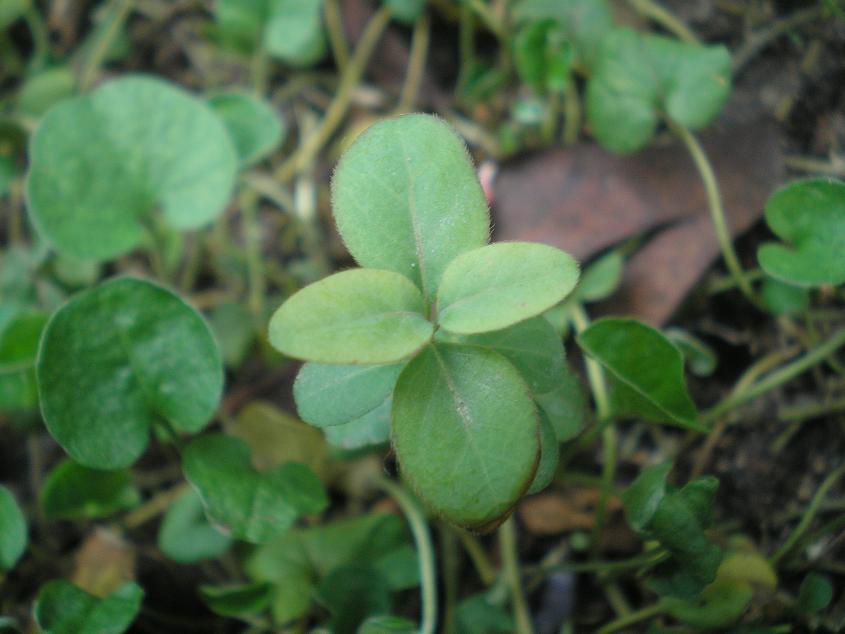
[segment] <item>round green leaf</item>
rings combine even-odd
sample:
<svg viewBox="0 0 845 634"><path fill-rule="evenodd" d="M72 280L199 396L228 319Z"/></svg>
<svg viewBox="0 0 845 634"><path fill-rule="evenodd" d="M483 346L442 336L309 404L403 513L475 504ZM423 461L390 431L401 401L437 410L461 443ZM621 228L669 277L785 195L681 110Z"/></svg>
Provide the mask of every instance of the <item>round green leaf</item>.
<svg viewBox="0 0 845 634"><path fill-rule="evenodd" d="M391 607L391 597L390 588L384 576L376 569L368 565L351 565L341 567L329 574L317 587L317 597L332 614L331 631L336 634L355 634L360 624L370 616L388 613Z"/></svg>
<svg viewBox="0 0 845 634"><path fill-rule="evenodd" d="M363 266L397 271L413 281L421 288L427 305L435 297L444 269L457 255L485 244L490 231L487 203L464 144L450 126L434 116L416 114L385 120L371 126L354 142L341 159L332 180L333 210L339 231L352 256Z"/></svg>
<svg viewBox="0 0 845 634"><path fill-rule="evenodd" d="M600 257L585 268L576 292L580 301L587 303L603 300L611 295L618 287L621 281L623 270L624 259L620 251L614 250Z"/></svg>
<svg viewBox="0 0 845 634"><path fill-rule="evenodd" d="M284 128L279 116L270 105L258 97L250 94L237 92L228 92L211 96L208 100L209 104L225 125L235 145L241 163L248 164L253 163L265 157L279 146L284 136Z"/></svg>
<svg viewBox="0 0 845 634"><path fill-rule="evenodd" d="M43 333L37 365L37 373L43 418L51 434L77 462L92 468L115 469L129 466L142 454L147 445L151 426L163 419L179 431L195 433L205 427L215 413L222 392L223 374L218 350L208 327L199 314L172 292L148 281L135 278L117 278L78 294L56 311Z"/></svg>
<svg viewBox="0 0 845 634"><path fill-rule="evenodd" d="M444 274L438 295L438 323L446 330L460 334L470 334L498 330L542 313L564 299L576 285L579 273L578 265L573 258L561 250L542 244L522 242L503 242L482 247L456 257L449 265Z"/></svg>
<svg viewBox="0 0 845 634"><path fill-rule="evenodd" d="M813 614L824 610L830 603L833 597L833 587L829 578L816 572L809 572L801 584L796 602L796 608L801 612L805 614Z"/></svg>
<svg viewBox="0 0 845 634"><path fill-rule="evenodd" d="M232 541L228 536L224 535L210 524L205 515L203 503L199 493L192 489L188 489L170 506L160 526L158 537L159 548L166 556L176 562L189 564L218 557L227 551Z"/></svg>
<svg viewBox="0 0 845 634"><path fill-rule="evenodd" d="M535 400L538 406L547 417L555 431L558 442L569 440L576 436L585 427L588 417L587 397L579 376L565 361L556 378L556 385L553 390L540 394L535 394Z"/></svg>
<svg viewBox="0 0 845 634"><path fill-rule="evenodd" d="M63 101L47 113L31 139L27 189L28 208L34 225L61 252L88 259L107 259L129 251L140 242L147 227L156 221L151 215L160 207L166 224L178 229L195 228L210 222L225 208L232 190L237 168L237 154L222 123L206 104L171 84L151 77L131 76L108 82L90 94Z"/></svg>
<svg viewBox="0 0 845 634"><path fill-rule="evenodd" d="M396 19L407 24L413 24L420 16L423 12L425 8L427 0L383 0L384 4L390 8L392 16Z"/></svg>
<svg viewBox="0 0 845 634"><path fill-rule="evenodd" d="M23 112L36 117L40 116L56 103L72 94L76 87L76 78L72 70L66 67L60 66L44 70L26 79L17 96L18 108Z"/></svg>
<svg viewBox="0 0 845 634"><path fill-rule="evenodd" d="M322 484L314 473L303 464L291 462L262 473L251 465L249 447L238 438L217 433L194 440L183 453L183 469L188 480L199 492L205 506L208 517L226 533L238 539L255 543L266 541L287 531L300 514L321 512L328 503Z"/></svg>
<svg viewBox="0 0 845 634"><path fill-rule="evenodd" d="M565 89L570 73L573 55L572 46L565 33L558 23L552 19L546 19L529 23L518 31L513 43L516 68L522 80L538 93L549 91L561 92Z"/></svg>
<svg viewBox="0 0 845 634"><path fill-rule="evenodd" d="M716 116L728 97L731 85L731 59L725 46L704 46L691 44L660 36L641 33L621 27L611 32L602 41L587 88L586 107L593 133L600 144L615 152L628 153L641 149L652 137L662 114L690 129L698 129L705 126Z"/></svg>
<svg viewBox="0 0 845 634"><path fill-rule="evenodd" d="M425 319L423 301L418 289L405 278L391 271L367 269L354 269L332 275L301 290L288 299L274 314L269 325L269 338L273 346L288 356L328 364L379 364L399 361L420 349L432 337L433 325Z"/></svg>
<svg viewBox="0 0 845 634"><path fill-rule="evenodd" d="M213 612L225 616L239 617L252 615L261 612L271 603L273 586L265 582L252 583L219 586L211 585L200 585L199 590L200 596Z"/></svg>
<svg viewBox="0 0 845 634"><path fill-rule="evenodd" d="M716 368L718 360L716 353L709 345L688 331L678 328L664 329L664 334L682 353L690 371L697 376L704 377L712 375Z"/></svg>
<svg viewBox="0 0 845 634"><path fill-rule="evenodd" d="M40 503L48 519L68 519L105 517L118 511L136 506L140 501L140 494L133 484L129 472L125 470L107 471L91 469L66 459L49 473L40 492Z"/></svg>
<svg viewBox="0 0 845 634"><path fill-rule="evenodd" d="M295 67L308 67L320 61L326 54L326 39L322 21L323 0L266 0L269 13L263 36L263 46L269 54Z"/></svg>
<svg viewBox="0 0 845 634"><path fill-rule="evenodd" d="M303 421L319 427L325 427L346 424L367 414L382 405L391 394L404 364L378 365L354 365L348 366L307 363L302 366L294 384L293 392L299 414Z"/></svg>
<svg viewBox="0 0 845 634"><path fill-rule="evenodd" d="M577 340L580 347L605 367L616 381L613 395L617 411L622 414L640 415L652 420L669 423L698 431L707 431L698 421L697 409L687 393L683 370L683 355L662 333L634 319L606 318L595 322L580 335Z"/></svg>
<svg viewBox="0 0 845 634"><path fill-rule="evenodd" d="M65 580L52 580L40 588L33 610L35 619L44 634L121 634L126 631L137 616L144 594L142 588L133 582L126 583L111 594L102 599L95 597Z"/></svg>
<svg viewBox="0 0 845 634"><path fill-rule="evenodd" d="M390 437L391 424L392 396L388 396L379 406L362 416L347 423L324 428L325 439L332 446L346 450L353 450L386 443Z"/></svg>
<svg viewBox="0 0 845 634"><path fill-rule="evenodd" d="M828 284L836 285L845 283L845 182L832 179L819 178L790 183L776 191L768 200L765 211L766 221L773 232L792 246L775 243L768 243L761 246L758 252L758 261L767 274L785 283L805 287L815 287Z"/></svg>
<svg viewBox="0 0 845 634"><path fill-rule="evenodd" d="M11 492L0 484L0 572L11 570L23 554L25 550L28 538L28 531L25 518Z"/></svg>
<svg viewBox="0 0 845 634"><path fill-rule="evenodd" d="M540 453L538 415L527 385L518 372L504 357L495 352L456 345L434 345L428 347L407 366L400 376L394 393L393 416L393 443L403 476L423 500L437 512L454 523L470 527L482 528L495 522L508 512L530 484L535 474Z"/></svg>
<svg viewBox="0 0 845 634"><path fill-rule="evenodd" d="M768 276L764 276L761 292L764 305L772 314L779 316L800 313L808 308L810 301L810 291L807 287L794 286Z"/></svg>
<svg viewBox="0 0 845 634"><path fill-rule="evenodd" d="M12 304L2 304L0 308L0 411L30 410L38 405L37 388L34 370L40 336L47 319L46 315L36 311L23 310Z"/></svg>

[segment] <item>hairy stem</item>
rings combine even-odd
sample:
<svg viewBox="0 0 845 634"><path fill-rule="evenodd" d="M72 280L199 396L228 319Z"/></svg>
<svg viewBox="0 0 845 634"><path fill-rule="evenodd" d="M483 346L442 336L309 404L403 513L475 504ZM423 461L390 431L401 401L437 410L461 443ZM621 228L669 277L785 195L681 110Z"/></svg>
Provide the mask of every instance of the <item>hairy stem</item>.
<svg viewBox="0 0 845 634"><path fill-rule="evenodd" d="M428 525L425 516L416 502L402 487L387 478L380 480L380 486L399 504L409 523L417 547L420 567L422 615L418 632L422 634L434 634L436 629L437 611L437 591L435 557Z"/></svg>

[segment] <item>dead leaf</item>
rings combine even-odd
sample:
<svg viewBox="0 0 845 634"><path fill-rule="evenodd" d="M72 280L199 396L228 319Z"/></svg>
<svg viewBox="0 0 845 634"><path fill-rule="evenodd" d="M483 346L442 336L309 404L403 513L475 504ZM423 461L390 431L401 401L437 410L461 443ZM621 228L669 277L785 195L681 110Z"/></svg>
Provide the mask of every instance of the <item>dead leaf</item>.
<svg viewBox="0 0 845 634"><path fill-rule="evenodd" d="M538 535L553 535L570 531L592 529L594 519L593 508L598 498L598 491L594 489L575 489L566 493L550 492L526 498L519 504L519 516L529 531ZM612 512L621 507L618 498L613 497L608 502L607 511Z"/></svg>
<svg viewBox="0 0 845 634"><path fill-rule="evenodd" d="M134 547L123 539L121 535L107 528L97 527L83 542L75 556L75 568L71 581L80 588L98 597L105 597L127 582L135 578L136 553Z"/></svg>
<svg viewBox="0 0 845 634"><path fill-rule="evenodd" d="M609 306L614 312L635 314L657 326L668 318L720 252L710 220L704 189L690 156L679 143L650 147L632 156L616 156L593 144L552 150L501 167L495 186L494 206L495 232L499 240L531 240L556 245L584 261L605 248L635 236L655 234L627 263L621 291ZM782 181L783 167L777 126L766 119L727 125L704 134L702 141L719 180L728 223L734 236L742 234L760 217L767 196Z"/></svg>

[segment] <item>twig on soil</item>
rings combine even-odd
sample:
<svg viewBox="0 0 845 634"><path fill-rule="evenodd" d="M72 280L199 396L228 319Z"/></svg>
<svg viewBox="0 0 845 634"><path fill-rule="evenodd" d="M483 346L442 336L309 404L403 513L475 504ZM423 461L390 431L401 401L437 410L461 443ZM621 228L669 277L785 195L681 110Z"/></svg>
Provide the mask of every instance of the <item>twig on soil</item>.
<svg viewBox="0 0 845 634"><path fill-rule="evenodd" d="M406 77L401 92L399 101L393 114L401 114L413 110L423 78L429 48L430 36L430 17L424 12L416 21L412 38L410 57Z"/></svg>

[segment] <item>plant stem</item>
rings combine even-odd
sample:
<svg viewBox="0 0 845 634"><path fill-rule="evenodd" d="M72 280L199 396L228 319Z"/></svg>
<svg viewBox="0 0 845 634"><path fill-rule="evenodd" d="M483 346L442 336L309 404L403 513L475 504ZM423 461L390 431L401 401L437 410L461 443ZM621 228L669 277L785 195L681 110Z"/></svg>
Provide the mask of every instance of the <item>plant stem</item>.
<svg viewBox="0 0 845 634"><path fill-rule="evenodd" d="M493 13L488 5L482 0L468 0L468 5L472 10L479 17L486 27L502 41L508 41L508 34L507 30L498 17Z"/></svg>
<svg viewBox="0 0 845 634"><path fill-rule="evenodd" d="M94 81L99 68L108 54L109 49L132 9L134 4L134 0L115 0L110 13L104 20L105 24L102 32L98 33L91 45L91 49L83 62L79 77L79 92L85 92L90 88Z"/></svg>
<svg viewBox="0 0 845 634"><path fill-rule="evenodd" d="M729 229L726 222L718 185L712 166L704 150L694 135L686 127L669 120L670 127L686 146L693 160L701 178L705 189L711 218L726 266L744 295L755 307L759 307L760 303L750 283L744 273L733 245Z"/></svg>
<svg viewBox="0 0 845 634"><path fill-rule="evenodd" d="M581 106L576 83L570 74L567 81L563 96L564 102L564 124L563 141L565 145L572 145L577 142L581 124Z"/></svg>
<svg viewBox="0 0 845 634"><path fill-rule="evenodd" d="M792 549L809 527L822 504L826 495L839 478L845 474L845 464L843 464L828 475L819 487L804 513L799 523L781 546L769 559L769 563L774 567Z"/></svg>
<svg viewBox="0 0 845 634"><path fill-rule="evenodd" d="M37 8L33 5L28 9L24 15L25 20L33 41L33 53L30 62L31 67L39 68L44 65L50 54L50 47L49 36L42 17Z"/></svg>
<svg viewBox="0 0 845 634"><path fill-rule="evenodd" d="M692 44L699 44L700 42L694 33L682 22L654 0L628 0L628 3L637 11L645 17L652 20L683 41Z"/></svg>
<svg viewBox="0 0 845 634"><path fill-rule="evenodd" d="M246 255L249 284L248 306L258 324L264 317L264 307L263 302L266 286L260 244L260 230L257 217L258 195L254 189L248 188L242 191L240 198L240 208L242 223L242 230Z"/></svg>
<svg viewBox="0 0 845 634"><path fill-rule="evenodd" d="M412 38L410 58L407 72L398 103L393 114L399 114L411 111L414 108L422 81L430 42L430 16L424 12L416 21Z"/></svg>
<svg viewBox="0 0 845 634"><path fill-rule="evenodd" d="M662 613L666 607L660 602L654 604L620 617L605 625L596 631L596 634L610 634L647 619Z"/></svg>
<svg viewBox="0 0 845 634"><path fill-rule="evenodd" d="M494 568L477 538L473 535L462 529L453 527L476 570L482 582L485 586L490 586L495 580L497 572Z"/></svg>
<svg viewBox="0 0 845 634"><path fill-rule="evenodd" d="M350 53L348 44L345 36L339 0L325 0L324 7L324 16L330 44L337 68L341 76L345 73L349 60Z"/></svg>
<svg viewBox="0 0 845 634"><path fill-rule="evenodd" d="M601 544L605 521L606 509L615 476L617 435L615 427L611 424L607 424L601 431L603 451L602 482L600 495L595 511L595 520L591 537L591 552L596 555ZM597 418L602 421L610 418L611 410L607 384L601 366L593 359L585 354L584 359L589 382L595 400ZM582 304L575 302L570 309L571 319L577 333L583 332L589 325L589 319Z"/></svg>
<svg viewBox="0 0 845 634"><path fill-rule="evenodd" d="M120 523L127 531L138 527L157 516L166 511L173 502L183 493L188 489L188 485L185 481L173 487L157 494L145 503L124 516Z"/></svg>
<svg viewBox="0 0 845 634"><path fill-rule="evenodd" d="M823 343L794 361L771 373L746 389L732 393L702 415L702 420L710 423L737 406L761 395L789 381L824 360L845 344L845 328L837 331Z"/></svg>
<svg viewBox="0 0 845 634"><path fill-rule="evenodd" d="M436 570L433 546L425 516L416 502L402 487L387 478L380 480L380 485L399 505L405 515L410 526L417 546L420 567L422 616L419 628L419 634L434 634L436 628L437 612L437 597Z"/></svg>
<svg viewBox="0 0 845 634"><path fill-rule="evenodd" d="M516 634L533 634L533 627L522 587L517 548L515 521L511 515L501 526L498 531L504 573L510 592L512 608L515 614L516 628Z"/></svg>
<svg viewBox="0 0 845 634"><path fill-rule="evenodd" d="M367 63L391 17L391 11L387 6L383 6L373 16L368 23L355 51L346 67L335 96L316 131L305 140L290 157L279 166L275 173L276 178L282 182L287 182L303 165L307 165L325 144L343 120L351 100L353 90L360 81Z"/></svg>

